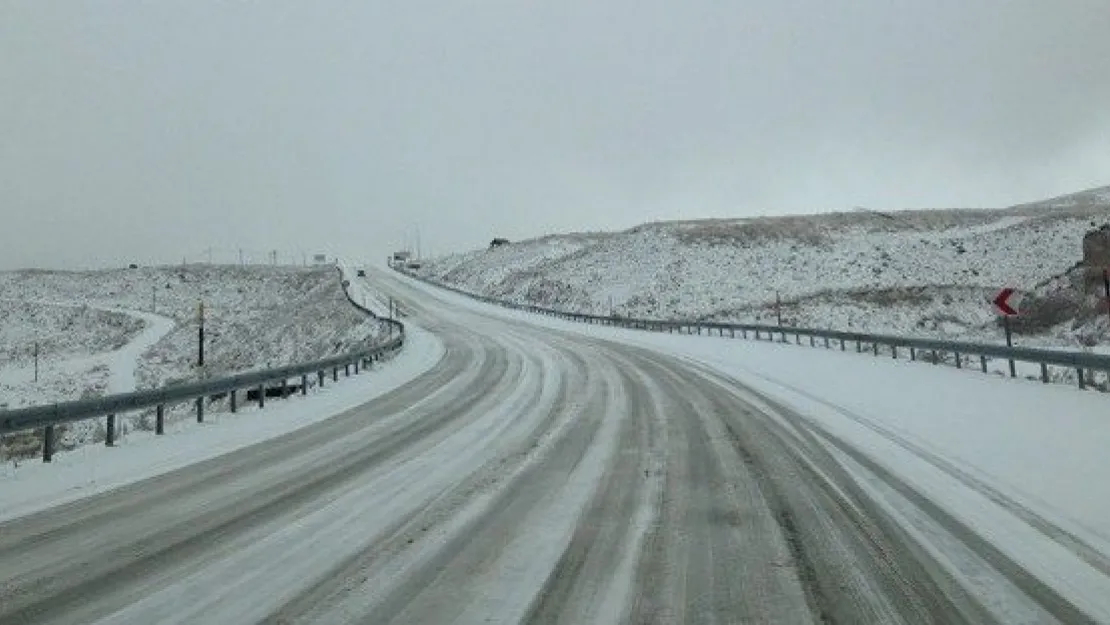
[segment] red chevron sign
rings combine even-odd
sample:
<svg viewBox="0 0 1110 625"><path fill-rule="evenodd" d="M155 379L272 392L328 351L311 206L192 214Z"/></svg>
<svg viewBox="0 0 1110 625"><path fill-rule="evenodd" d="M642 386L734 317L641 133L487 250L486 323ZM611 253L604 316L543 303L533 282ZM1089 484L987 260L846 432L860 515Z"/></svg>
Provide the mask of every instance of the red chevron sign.
<svg viewBox="0 0 1110 625"><path fill-rule="evenodd" d="M1006 316L1013 316L1019 314L1018 309L1021 295L1017 295L1016 290L1012 288L1003 288L992 301L995 309L998 314Z"/></svg>

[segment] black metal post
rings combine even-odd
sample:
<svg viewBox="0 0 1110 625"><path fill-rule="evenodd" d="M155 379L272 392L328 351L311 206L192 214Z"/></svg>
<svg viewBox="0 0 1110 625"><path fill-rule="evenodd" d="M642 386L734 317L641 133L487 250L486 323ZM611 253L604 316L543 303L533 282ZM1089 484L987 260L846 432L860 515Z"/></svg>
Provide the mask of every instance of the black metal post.
<svg viewBox="0 0 1110 625"><path fill-rule="evenodd" d="M1041 374L1042 382L1046 384L1050 381L1049 380L1048 367L1046 363L1040 363L1041 370Z"/></svg>
<svg viewBox="0 0 1110 625"><path fill-rule="evenodd" d="M336 366L337 367L333 367L333 381L338 382L338 367Z"/></svg>
<svg viewBox="0 0 1110 625"><path fill-rule="evenodd" d="M264 383L259 385L258 390L258 404L259 408L264 408L265 404L265 394L266 388Z"/></svg>
<svg viewBox="0 0 1110 625"><path fill-rule="evenodd" d="M301 383L301 396L307 396L307 390L308 378L307 374L302 374Z"/></svg>
<svg viewBox="0 0 1110 625"><path fill-rule="evenodd" d="M237 411L237 389L232 389L229 394L230 412L235 414Z"/></svg>
<svg viewBox="0 0 1110 625"><path fill-rule="evenodd" d="M318 378L318 386L321 388L325 387L324 386L325 374L322 370L317 372Z"/></svg>
<svg viewBox="0 0 1110 625"><path fill-rule="evenodd" d="M36 341L34 344L34 381L37 383L39 380L39 343Z"/></svg>
<svg viewBox="0 0 1110 625"><path fill-rule="evenodd" d="M115 442L116 418L114 414L107 416L106 433L106 440L105 442L106 446L110 447L114 446Z"/></svg>
<svg viewBox="0 0 1110 625"><path fill-rule="evenodd" d="M55 434L54 425L48 425L44 428L43 447L43 462L52 462L52 458L54 450Z"/></svg>
<svg viewBox="0 0 1110 625"><path fill-rule="evenodd" d="M987 365L987 359L985 355L980 355L981 369L982 373L987 373L988 368Z"/></svg>
<svg viewBox="0 0 1110 625"><path fill-rule="evenodd" d="M196 398L196 411L197 423L204 423L204 396Z"/></svg>
<svg viewBox="0 0 1110 625"><path fill-rule="evenodd" d="M155 431L156 435L164 435L164 405L159 404L156 408L156 424Z"/></svg>
<svg viewBox="0 0 1110 625"><path fill-rule="evenodd" d="M1013 347L1012 332L1009 315L1003 315L1003 322L1007 347L1011 348ZM1016 375L1016 370L1014 358L1008 358L1009 365L1010 377L1015 379Z"/></svg>

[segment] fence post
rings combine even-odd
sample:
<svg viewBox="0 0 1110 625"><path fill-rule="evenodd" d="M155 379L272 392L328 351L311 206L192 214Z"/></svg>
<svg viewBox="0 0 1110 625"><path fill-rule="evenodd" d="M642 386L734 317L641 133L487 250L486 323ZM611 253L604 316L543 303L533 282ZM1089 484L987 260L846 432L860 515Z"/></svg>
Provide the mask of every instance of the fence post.
<svg viewBox="0 0 1110 625"><path fill-rule="evenodd" d="M910 349L910 357L911 361L916 361L916 348L912 346L908 349Z"/></svg>
<svg viewBox="0 0 1110 625"><path fill-rule="evenodd" d="M318 378L318 386L321 388L325 387L324 386L325 374L323 370L321 370L317 372Z"/></svg>
<svg viewBox="0 0 1110 625"><path fill-rule="evenodd" d="M955 357L956 361L956 368L961 370L962 366L962 357L960 353L958 352L954 352Z"/></svg>
<svg viewBox="0 0 1110 625"><path fill-rule="evenodd" d="M52 462L52 458L54 449L54 444L55 434L54 425L47 425L44 430L43 445L43 462Z"/></svg>
<svg viewBox="0 0 1110 625"><path fill-rule="evenodd" d="M932 350L932 364L937 365L939 364L939 358L937 350L933 349L935 350Z"/></svg>
<svg viewBox="0 0 1110 625"><path fill-rule="evenodd" d="M987 365L987 359L985 355L980 355L981 367L982 373L987 373L988 368Z"/></svg>
<svg viewBox="0 0 1110 625"><path fill-rule="evenodd" d="M1042 382L1047 384L1049 381L1048 367L1047 364L1042 362L1040 364L1041 372L1041 376Z"/></svg>
<svg viewBox="0 0 1110 625"><path fill-rule="evenodd" d="M844 338L841 338L840 341L841 347L841 351L846 351L846 343Z"/></svg>
<svg viewBox="0 0 1110 625"><path fill-rule="evenodd" d="M830 347L830 340L828 336L824 336L824 347L827 349L831 348Z"/></svg>
<svg viewBox="0 0 1110 625"><path fill-rule="evenodd" d="M810 347L814 347L815 345L815 338L812 334L810 335L809 336L809 341Z"/></svg>
<svg viewBox="0 0 1110 625"><path fill-rule="evenodd" d="M358 375L360 371L360 360L356 359L354 363L354 375Z"/></svg>
<svg viewBox="0 0 1110 625"><path fill-rule="evenodd" d="M349 363L345 363L344 366L345 377L349 377L350 375L350 367Z"/></svg>
<svg viewBox="0 0 1110 625"><path fill-rule="evenodd" d="M156 408L156 424L155 431L156 435L164 435L164 404L159 404Z"/></svg>
<svg viewBox="0 0 1110 625"><path fill-rule="evenodd" d="M898 359L897 346L896 344L891 344L892 358L894 359Z"/></svg>
<svg viewBox="0 0 1110 625"><path fill-rule="evenodd" d="M306 397L307 393L307 388L308 378L307 374L302 374L301 383L301 395Z"/></svg>
<svg viewBox="0 0 1110 625"><path fill-rule="evenodd" d="M1077 368L1078 378L1078 385L1081 390L1086 389L1086 382L1084 378L1084 370L1081 366Z"/></svg>
<svg viewBox="0 0 1110 625"><path fill-rule="evenodd" d="M755 333L755 340L760 340L761 336L760 330L756 328Z"/></svg>
<svg viewBox="0 0 1110 625"><path fill-rule="evenodd" d="M879 354L879 345L877 341L876 341L874 342L873 343L873 355L877 357Z"/></svg>
<svg viewBox="0 0 1110 625"><path fill-rule="evenodd" d="M862 351L862 343L860 339L857 339L856 343L857 345L857 353L861 353Z"/></svg>
<svg viewBox="0 0 1110 625"><path fill-rule="evenodd" d="M230 413L237 413L237 389L232 389L229 394Z"/></svg>
<svg viewBox="0 0 1110 625"><path fill-rule="evenodd" d="M333 380L334 382L338 382L338 368L337 366L333 366Z"/></svg>
<svg viewBox="0 0 1110 625"><path fill-rule="evenodd" d="M743 339L747 339L748 337L746 328L742 328L742 337Z"/></svg>
<svg viewBox="0 0 1110 625"><path fill-rule="evenodd" d="M106 435L106 439L105 443L107 447L113 447L115 443L116 416L113 414L107 416Z"/></svg>
<svg viewBox="0 0 1110 625"><path fill-rule="evenodd" d="M281 398L286 399L289 394L288 383L288 379L283 377L281 381Z"/></svg>
<svg viewBox="0 0 1110 625"><path fill-rule="evenodd" d="M266 388L265 383L261 383L258 388L258 402L259 408L264 408L265 404L265 392Z"/></svg>

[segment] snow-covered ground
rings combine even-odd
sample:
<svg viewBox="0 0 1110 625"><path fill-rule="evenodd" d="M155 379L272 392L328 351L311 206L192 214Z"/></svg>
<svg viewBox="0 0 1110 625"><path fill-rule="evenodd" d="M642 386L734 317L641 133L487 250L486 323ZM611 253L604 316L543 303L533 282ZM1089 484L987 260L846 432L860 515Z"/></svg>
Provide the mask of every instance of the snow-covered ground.
<svg viewBox="0 0 1110 625"><path fill-rule="evenodd" d="M889 213L863 212L795 217L653 223L612 234L549 236L496 248L424 260L419 274L475 292L518 302L598 314L616 313L627 316L769 322L777 318L776 302L781 300L783 321L804 326L997 341L1002 337L987 301L1002 286L1035 290L1070 269L1081 259L1081 238L1091 227L1110 220L1110 187L1003 210L910 211ZM1084 329L1069 319L1036 336L1022 337L1023 344L1074 347ZM1100 335L1106 323L1100 317L1083 323L1098 322Z"/></svg>
<svg viewBox="0 0 1110 625"><path fill-rule="evenodd" d="M1110 440L1107 397L1103 394L1024 380L1012 380L971 371L786 344L655 333L581 324L495 307L413 281L412 285L445 302L446 307L481 311L486 314L638 346L684 359L747 386L749 401L793 429L802 424L818 433L822 444L913 534L943 556L952 576L971 587L987 582L972 577L976 556L952 537L959 525L974 529L1013 561L1094 614L1110 615L1110 605L1103 590L1110 556L1110 481L1103 479ZM955 520L946 527L936 524L937 513L929 506L937 506Z"/></svg>
<svg viewBox="0 0 1110 625"><path fill-rule="evenodd" d="M182 421L167 425L165 436L156 436L150 431L134 431L117 446L87 445L68 453L56 455L52 463L46 464L36 460L0 463L0 521L99 493L211 458L303 428L360 405L401 386L437 363L443 355L443 344L432 335L416 327L406 328L406 346L394 357L350 379L342 378L339 384L328 384L305 397L295 395L286 400L268 402L263 410L252 404L243 405L237 413L210 413L202 425Z"/></svg>
<svg viewBox="0 0 1110 625"><path fill-rule="evenodd" d="M290 267L190 265L88 272L25 271L0 273L0 313L4 322L0 337L0 402L14 408L163 385L173 382L306 361L358 348L383 336L385 326L356 309L347 299L335 267ZM63 449L103 438L103 426L94 420L67 425L58 440ZM204 370L196 366L199 303L204 303L206 345ZM151 428L148 415L129 415L120 420L121 433ZM7 436L0 453L18 455L35 446L32 441L22 444ZM40 344L39 380L34 380L33 344ZM169 422L187 415L187 407L176 407L166 415Z"/></svg>

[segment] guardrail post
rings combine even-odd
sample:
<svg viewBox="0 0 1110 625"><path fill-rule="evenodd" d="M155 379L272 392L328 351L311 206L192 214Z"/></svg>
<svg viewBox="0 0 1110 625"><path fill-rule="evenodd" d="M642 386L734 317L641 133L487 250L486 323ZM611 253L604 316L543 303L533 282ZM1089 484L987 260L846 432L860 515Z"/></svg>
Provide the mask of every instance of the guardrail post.
<svg viewBox="0 0 1110 625"><path fill-rule="evenodd" d="M325 387L324 386L325 374L323 370L321 370L317 372L318 378L318 386L321 388Z"/></svg>
<svg viewBox="0 0 1110 625"><path fill-rule="evenodd" d="M204 397L198 397L196 400L196 407L197 423L203 423L204 417L204 408L203 403Z"/></svg>
<svg viewBox="0 0 1110 625"><path fill-rule="evenodd" d="M349 377L350 375L350 367L349 362L348 364L344 364L344 367L345 377Z"/></svg>
<svg viewBox="0 0 1110 625"><path fill-rule="evenodd" d="M761 333L759 329L756 329L755 332L755 340L759 341L761 337Z"/></svg>
<svg viewBox="0 0 1110 625"><path fill-rule="evenodd" d="M358 375L360 371L360 362L357 358L354 363L354 375Z"/></svg>
<svg viewBox="0 0 1110 625"><path fill-rule="evenodd" d="M897 345L895 344L891 344L892 357L893 359L897 359L898 358Z"/></svg>
<svg viewBox="0 0 1110 625"><path fill-rule="evenodd" d="M910 352L910 357L911 361L916 361L916 348L912 346L909 348Z"/></svg>
<svg viewBox="0 0 1110 625"><path fill-rule="evenodd" d="M156 418L155 431L156 435L164 435L164 413L165 409L163 404L159 404L156 408Z"/></svg>
<svg viewBox="0 0 1110 625"><path fill-rule="evenodd" d="M114 414L107 415L106 433L106 440L105 442L106 446L111 447L115 445L115 440L116 418Z"/></svg>
<svg viewBox="0 0 1110 625"><path fill-rule="evenodd" d="M841 338L840 341L841 351L846 351L846 343L845 339Z"/></svg>
<svg viewBox="0 0 1110 625"><path fill-rule="evenodd" d="M742 337L743 339L747 339L748 337L746 328L742 328Z"/></svg>
<svg viewBox="0 0 1110 625"><path fill-rule="evenodd" d="M857 347L857 353L861 353L862 351L862 343L860 339L857 339L856 343Z"/></svg>
<svg viewBox="0 0 1110 625"><path fill-rule="evenodd" d="M795 337L796 341L795 340L796 345L800 345L801 343L801 337L800 333L795 333Z"/></svg>
<svg viewBox="0 0 1110 625"><path fill-rule="evenodd" d="M824 347L827 349L831 348L830 347L830 340L828 336L822 338L824 338Z"/></svg>
<svg viewBox="0 0 1110 625"><path fill-rule="evenodd" d="M230 413L237 413L237 389L232 389L229 393L229 397Z"/></svg>
<svg viewBox="0 0 1110 625"><path fill-rule="evenodd" d="M1042 362L1040 363L1041 373L1041 378L1043 383L1047 384L1049 381L1048 367L1047 364Z"/></svg>
<svg viewBox="0 0 1110 625"><path fill-rule="evenodd" d="M1084 390L1086 387L1086 382L1084 378L1084 370L1081 366L1077 368L1078 378L1078 383L1079 389Z"/></svg>
<svg viewBox="0 0 1110 625"><path fill-rule="evenodd" d="M958 369L962 369L962 357L960 353L958 352L954 352L955 357L956 361L956 368Z"/></svg>
<svg viewBox="0 0 1110 625"><path fill-rule="evenodd" d="M877 357L879 354L879 345L877 341L873 343L873 355Z"/></svg>
<svg viewBox="0 0 1110 625"><path fill-rule="evenodd" d="M337 366L333 366L333 380L334 382L338 382L338 368Z"/></svg>
<svg viewBox="0 0 1110 625"><path fill-rule="evenodd" d="M286 399L289 394L288 383L288 379L283 377L281 381L281 398Z"/></svg>
<svg viewBox="0 0 1110 625"><path fill-rule="evenodd" d="M980 355L980 360L982 373L987 373L988 368L987 365L987 359L985 355Z"/></svg>
<svg viewBox="0 0 1110 625"><path fill-rule="evenodd" d="M935 350L932 350L932 364L937 365L939 364L939 356L937 350L933 349Z"/></svg>
<svg viewBox="0 0 1110 625"><path fill-rule="evenodd" d="M702 326L699 324L697 327L697 332L699 336L702 334Z"/></svg>
<svg viewBox="0 0 1110 625"><path fill-rule="evenodd" d="M306 397L307 393L307 387L308 379L307 374L302 374L301 381L301 395Z"/></svg>
<svg viewBox="0 0 1110 625"><path fill-rule="evenodd" d="M54 425L48 425L44 428L43 445L43 462L52 462L52 458L54 449L55 435Z"/></svg>

